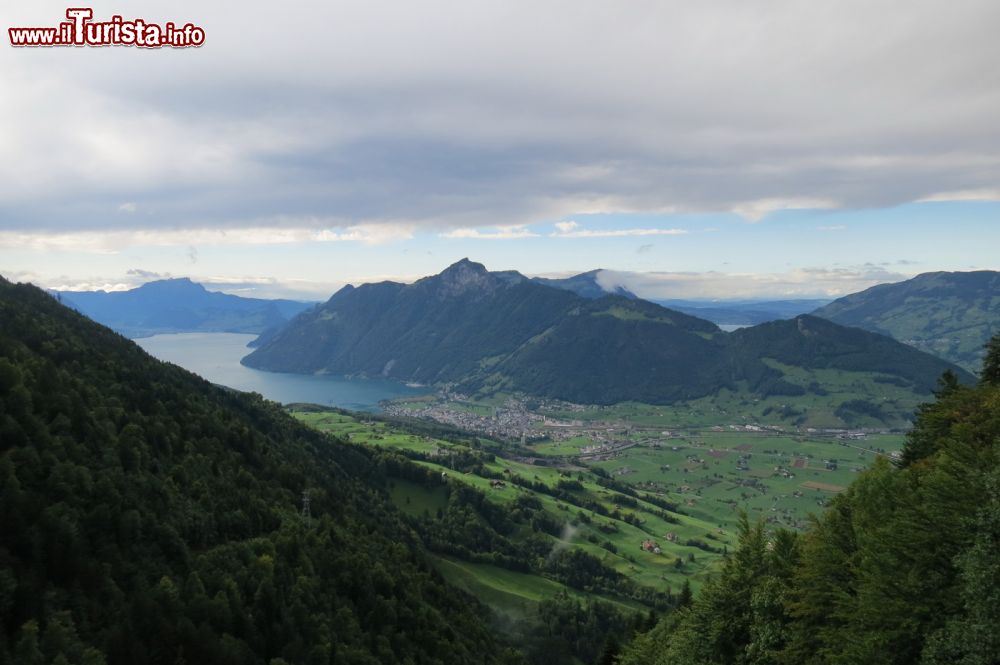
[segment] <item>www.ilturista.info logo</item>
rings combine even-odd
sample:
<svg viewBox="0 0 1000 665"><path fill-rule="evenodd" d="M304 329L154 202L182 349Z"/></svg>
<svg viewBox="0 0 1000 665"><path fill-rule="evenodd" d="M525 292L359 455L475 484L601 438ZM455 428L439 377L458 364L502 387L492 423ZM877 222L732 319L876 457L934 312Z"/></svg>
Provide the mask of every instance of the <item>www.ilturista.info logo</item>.
<svg viewBox="0 0 1000 665"><path fill-rule="evenodd" d="M190 23L180 26L171 21L161 25L141 19L124 20L122 16L116 15L107 21L92 21L94 11L90 8L68 8L65 13L68 20L55 27L10 27L8 31L11 45L18 47L91 46L134 46L148 48L170 47L175 48L199 47L205 43L205 29Z"/></svg>

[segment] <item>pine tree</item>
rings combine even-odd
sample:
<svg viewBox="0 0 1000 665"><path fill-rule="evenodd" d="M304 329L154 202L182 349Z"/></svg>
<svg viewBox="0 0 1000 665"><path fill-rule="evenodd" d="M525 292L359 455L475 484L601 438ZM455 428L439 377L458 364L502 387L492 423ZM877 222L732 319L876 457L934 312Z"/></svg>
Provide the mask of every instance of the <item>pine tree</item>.
<svg viewBox="0 0 1000 665"><path fill-rule="evenodd" d="M678 597L678 607L687 607L693 602L693 595L689 581L685 579L680 593Z"/></svg>
<svg viewBox="0 0 1000 665"><path fill-rule="evenodd" d="M35 620L30 620L23 625L21 629L21 635L14 649L14 661L20 665L45 665L45 658L39 646L39 641L38 637L39 629L38 624Z"/></svg>
<svg viewBox="0 0 1000 665"><path fill-rule="evenodd" d="M1000 332L985 345L986 352L980 377L981 382L987 385L1000 386Z"/></svg>

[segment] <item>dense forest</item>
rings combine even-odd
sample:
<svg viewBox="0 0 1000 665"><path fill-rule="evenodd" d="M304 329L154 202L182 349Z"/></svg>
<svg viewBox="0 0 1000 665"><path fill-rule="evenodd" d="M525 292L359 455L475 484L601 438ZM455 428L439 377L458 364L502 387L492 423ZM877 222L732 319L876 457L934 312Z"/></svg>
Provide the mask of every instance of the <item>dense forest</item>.
<svg viewBox="0 0 1000 665"><path fill-rule="evenodd" d="M433 491L439 488L447 499L436 511L406 517L430 552L472 563L484 564L548 578L584 594L585 601L561 593L540 603L535 614L524 619L498 615L492 627L515 644L528 662L544 665L591 663L607 651L613 653L640 629L652 627L657 612L669 612L681 602L679 595L642 586L605 564L597 557L578 548L566 548L561 540L568 525L591 519L581 511L571 512L569 507L579 502L565 490L517 476L502 476L505 481L528 490L509 504L498 504L476 487L446 479L437 471L413 462L427 459L417 452L382 449L374 446L364 449L391 481L403 480ZM493 456L483 444L467 453L450 455L444 462L458 473L490 474L483 467ZM566 501L567 515L564 519L545 510L537 493L548 494ZM592 507L607 515L607 508L595 503Z"/></svg>
<svg viewBox="0 0 1000 665"><path fill-rule="evenodd" d="M386 498L384 475L364 452L297 424L277 406L258 397L218 388L174 366L154 360L128 340L84 318L33 286L0 283L0 663L34 664L253 663L451 663L520 661L519 657L497 642L478 603L449 587L427 563L421 540ZM302 515L302 492L309 492L311 517Z"/></svg>
<svg viewBox="0 0 1000 665"><path fill-rule="evenodd" d="M991 340L978 386L960 385L950 373L943 376L934 402L922 407L898 464L881 459L832 502L803 535L782 531L768 533L761 524L742 523L739 548L728 557L720 574L705 586L692 605L666 616L654 629L634 641L620 662L624 665L670 664L825 665L856 663L991 665L1000 660L1000 338Z"/></svg>
<svg viewBox="0 0 1000 665"><path fill-rule="evenodd" d="M899 462L880 461L864 473L802 535L743 522L739 546L697 597L647 594L583 552L551 550L560 528L528 495L503 511L461 484L446 484L447 504L436 514L417 517L400 515L387 496L394 478L431 486L444 481L405 456L347 444L298 424L275 403L210 385L192 374L151 358L130 341L64 307L37 288L0 281L0 657L0 664L239 663L564 663L599 662L642 663L908 663L982 665L1000 660L1000 336L991 341L978 385L970 386L945 373L932 403L923 406ZM530 625L500 626L476 600L447 585L428 562L427 551L546 576L579 591L655 608L662 614L624 612L613 603L562 596L543 602ZM473 455L452 460L457 473L490 457L489 445L481 444ZM309 497L309 515L303 514L303 492Z"/></svg>

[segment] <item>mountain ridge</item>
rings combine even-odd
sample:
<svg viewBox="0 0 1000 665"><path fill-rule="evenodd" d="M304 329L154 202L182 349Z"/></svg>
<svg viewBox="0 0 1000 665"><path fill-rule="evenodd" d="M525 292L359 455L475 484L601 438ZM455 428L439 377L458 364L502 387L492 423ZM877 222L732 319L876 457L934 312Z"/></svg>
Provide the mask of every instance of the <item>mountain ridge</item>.
<svg viewBox="0 0 1000 665"><path fill-rule="evenodd" d="M431 385L449 385L465 392L484 394L515 392L582 403L607 404L633 400L661 404L706 396L723 388L761 390L782 386L780 371L762 361L775 337L801 335L801 325L822 342L809 347L827 359L815 367L860 372L864 367L844 359L864 357L864 349L879 349L897 365L881 363L881 369L929 394L941 372L956 367L879 335L809 318L792 319L789 325L729 335L710 322L642 300L607 294L596 299L507 273L493 273L466 259L410 285L387 282L344 289L275 333L241 361L247 366L263 370L379 376ZM801 345L785 344L799 353L786 352L799 366L811 367ZM957 370L965 382L973 380L970 374Z"/></svg>
<svg viewBox="0 0 1000 665"><path fill-rule="evenodd" d="M877 285L861 292L846 296L814 311L814 315L845 325L853 326L887 335L927 352L955 363L970 371L978 370L986 342L1000 330L1000 272L992 271L949 272L938 271L919 275L903 282Z"/></svg>
<svg viewBox="0 0 1000 665"><path fill-rule="evenodd" d="M151 281L128 291L56 291L57 296L60 300L94 320L131 337L143 337L162 333L185 332L215 332L260 333L283 324L313 304L284 299L273 300L252 298L210 291L201 284L185 277Z"/></svg>

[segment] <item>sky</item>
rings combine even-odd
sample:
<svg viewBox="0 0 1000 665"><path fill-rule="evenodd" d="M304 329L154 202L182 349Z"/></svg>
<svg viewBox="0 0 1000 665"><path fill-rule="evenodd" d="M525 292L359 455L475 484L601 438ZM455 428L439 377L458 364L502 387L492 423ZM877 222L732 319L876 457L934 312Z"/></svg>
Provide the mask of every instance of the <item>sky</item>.
<svg viewBox="0 0 1000 665"><path fill-rule="evenodd" d="M603 267L602 279L652 298L832 297L928 271L1000 268L1000 39L1000 4L994 0L684 1L489 1L404 3L378 0L264 3L127 1L92 3L95 17L191 22L205 29L205 45L186 49L0 47L0 275L60 289L125 289L155 278L189 276L219 290L263 297L325 298L343 284L388 279L411 281L467 256L494 268L555 277ZM9 27L57 25L68 6L44 0L0 5L0 24Z"/></svg>

